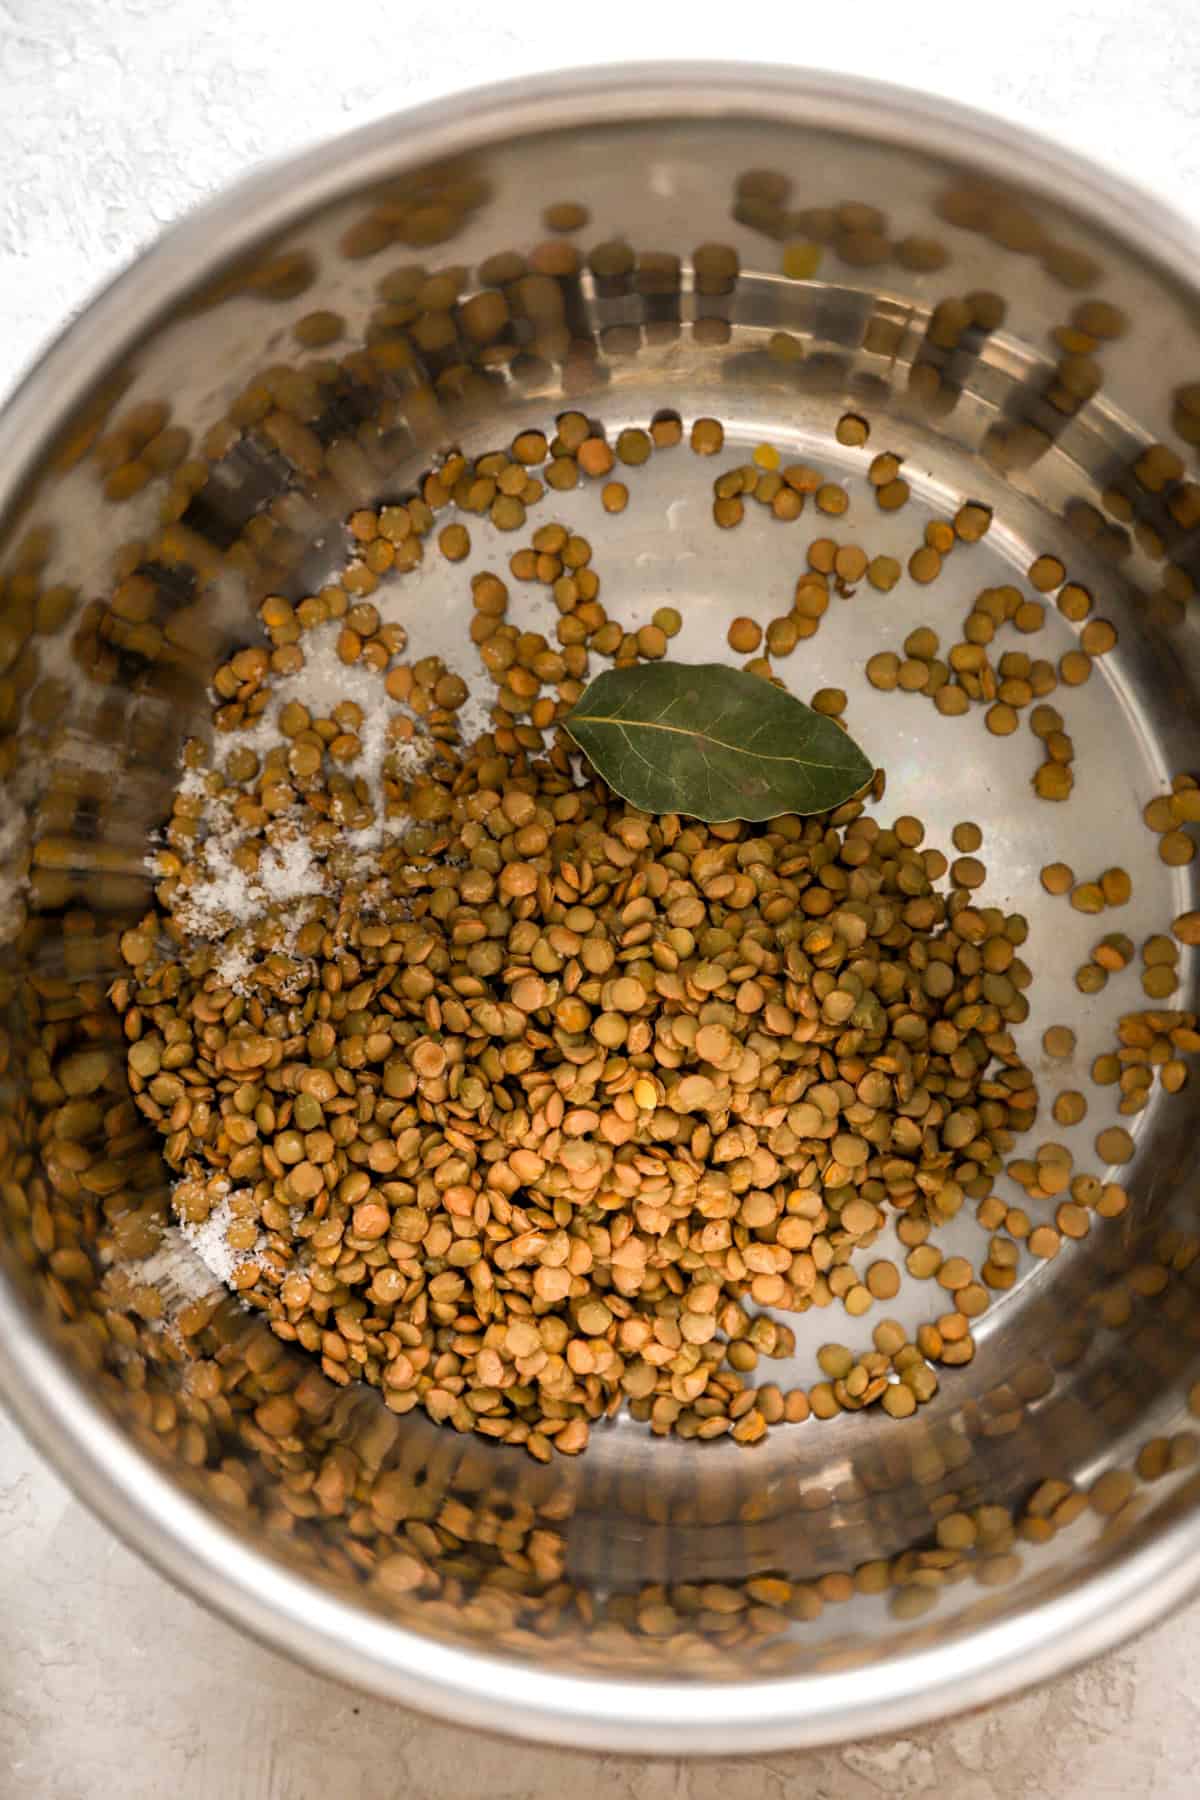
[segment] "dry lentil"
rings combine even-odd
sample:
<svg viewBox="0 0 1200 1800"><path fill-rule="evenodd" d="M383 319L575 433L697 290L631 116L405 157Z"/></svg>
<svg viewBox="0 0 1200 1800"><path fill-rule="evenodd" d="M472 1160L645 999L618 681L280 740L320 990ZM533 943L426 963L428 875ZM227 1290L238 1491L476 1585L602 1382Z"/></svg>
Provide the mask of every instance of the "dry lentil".
<svg viewBox="0 0 1200 1800"><path fill-rule="evenodd" d="M1048 760L1036 771L1033 783L1035 792L1039 798L1056 802L1065 801L1069 796L1074 783L1069 766Z"/></svg>
<svg viewBox="0 0 1200 1800"><path fill-rule="evenodd" d="M1095 1142L1097 1153L1105 1163L1126 1163L1132 1158L1134 1148L1133 1140L1126 1129L1119 1127L1110 1127L1098 1133Z"/></svg>
<svg viewBox="0 0 1200 1800"><path fill-rule="evenodd" d="M1064 566L1059 559L1050 555L1042 555L1035 559L1029 568L1028 575L1030 582L1038 591L1049 592L1059 587L1065 579L1066 572Z"/></svg>
<svg viewBox="0 0 1200 1800"><path fill-rule="evenodd" d="M1100 876L1100 887L1106 904L1110 906L1119 906L1127 904L1132 895L1132 881L1127 872L1120 868L1106 869Z"/></svg>
<svg viewBox="0 0 1200 1800"><path fill-rule="evenodd" d="M958 509L953 522L954 531L960 540L970 543L979 541L989 529L992 519L992 513L990 508L979 503L966 502Z"/></svg>
<svg viewBox="0 0 1200 1800"><path fill-rule="evenodd" d="M876 501L880 509L886 511L898 510L905 505L910 495L910 488L908 482L899 476L876 485Z"/></svg>
<svg viewBox="0 0 1200 1800"><path fill-rule="evenodd" d="M1196 857L1196 841L1185 831L1178 829L1164 831L1159 839L1158 852L1161 861L1169 866L1176 867L1185 866Z"/></svg>
<svg viewBox="0 0 1200 1800"><path fill-rule="evenodd" d="M877 652L868 661L866 665L867 678L873 686L885 691L890 691L896 687L902 660L893 652Z"/></svg>
<svg viewBox="0 0 1200 1800"><path fill-rule="evenodd" d="M724 430L721 424L715 419L704 417L695 421L691 429L690 438L690 447L696 453L702 455L711 455L719 453L724 443Z"/></svg>
<svg viewBox="0 0 1200 1800"><path fill-rule="evenodd" d="M622 462L630 466L638 466L646 462L652 454L653 444L649 434L640 428L627 428L618 434L616 446L616 457Z"/></svg>
<svg viewBox="0 0 1200 1800"><path fill-rule="evenodd" d="M1053 895L1059 895L1069 892L1074 883L1074 874L1069 865L1059 862L1044 865L1040 873L1041 884L1047 892Z"/></svg>
<svg viewBox="0 0 1200 1800"><path fill-rule="evenodd" d="M858 414L845 414L838 421L835 428L835 436L838 442L848 446L860 447L867 442L870 431L869 423Z"/></svg>
<svg viewBox="0 0 1200 1800"><path fill-rule="evenodd" d="M870 585L880 591L886 592L891 590L899 580L901 571L899 562L890 556L880 555L871 559L867 566L866 575Z"/></svg>
<svg viewBox="0 0 1200 1800"><path fill-rule="evenodd" d="M843 582L850 583L860 581L868 569L868 559L864 551L856 545L843 545L838 548L834 558L834 571Z"/></svg>
<svg viewBox="0 0 1200 1800"><path fill-rule="evenodd" d="M728 628L727 639L731 649L740 654L750 654L757 650L762 641L762 630L757 622L745 616L741 616L733 621Z"/></svg>

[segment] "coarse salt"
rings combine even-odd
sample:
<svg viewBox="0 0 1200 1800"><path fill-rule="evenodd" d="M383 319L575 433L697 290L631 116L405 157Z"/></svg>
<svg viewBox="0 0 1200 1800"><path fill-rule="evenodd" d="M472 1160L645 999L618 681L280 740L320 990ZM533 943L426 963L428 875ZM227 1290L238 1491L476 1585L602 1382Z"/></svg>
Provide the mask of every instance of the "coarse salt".
<svg viewBox="0 0 1200 1800"><path fill-rule="evenodd" d="M261 1232L253 1251L235 1251L227 1242L228 1228L236 1221L232 1203L240 1194L236 1191L219 1199L203 1223L181 1222L178 1229L184 1240L195 1250L211 1273L224 1285L231 1285L236 1270L244 1264L255 1262L257 1254L266 1244Z"/></svg>
<svg viewBox="0 0 1200 1800"><path fill-rule="evenodd" d="M210 795L206 770L190 768L181 773L177 792L199 803L201 877L177 896L174 913L192 939L218 946L217 978L235 991L244 992L255 962L247 942L228 943L230 934L255 925L270 908L289 909L331 892L332 878L299 824L281 816L274 841L264 848L253 874L240 867L235 854L253 835L239 823L228 794ZM434 742L423 734L396 741L390 729L395 716L409 716L385 698L378 672L343 662L336 649L341 627L335 621L306 635L304 667L272 685L270 703L252 723L214 736L210 755L219 764L236 752L249 752L261 761L284 740L278 721L283 708L297 702L314 718L329 717L341 701L358 704L364 717L358 731L361 748L351 767L352 776L366 786L374 814L372 824L344 834L339 844L355 858L348 879L368 882L383 843L403 834L413 822L406 814L388 814L383 781L385 764L410 779L430 760ZM287 919L283 950L293 951L296 931L309 915L303 909Z"/></svg>

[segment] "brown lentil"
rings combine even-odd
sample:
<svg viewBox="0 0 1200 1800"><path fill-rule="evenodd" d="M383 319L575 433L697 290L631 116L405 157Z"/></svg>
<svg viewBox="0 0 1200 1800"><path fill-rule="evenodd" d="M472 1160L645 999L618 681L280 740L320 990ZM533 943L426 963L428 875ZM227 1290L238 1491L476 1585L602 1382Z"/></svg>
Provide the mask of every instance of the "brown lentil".
<svg viewBox="0 0 1200 1800"><path fill-rule="evenodd" d="M1065 567L1058 558L1048 555L1042 555L1035 559L1028 570L1028 577L1032 585L1041 592L1049 592L1059 587L1065 579Z"/></svg>
<svg viewBox="0 0 1200 1800"><path fill-rule="evenodd" d="M740 654L749 654L757 651L762 641L762 630L757 622L747 617L743 616L734 620L729 627L726 637L731 649Z"/></svg>
<svg viewBox="0 0 1200 1800"><path fill-rule="evenodd" d="M909 484L906 480L897 477L876 485L876 501L881 510L889 511L898 510L906 504L910 494Z"/></svg>
<svg viewBox="0 0 1200 1800"><path fill-rule="evenodd" d="M690 447L696 453L702 455L711 455L719 453L724 443L724 430L720 423L714 419L705 417L696 420L691 428L690 439Z"/></svg>
<svg viewBox="0 0 1200 1800"><path fill-rule="evenodd" d="M879 591L888 592L895 586L900 577L901 570L899 562L890 556L880 555L871 559L867 566L866 574L869 584Z"/></svg>
<svg viewBox="0 0 1200 1800"><path fill-rule="evenodd" d="M1097 1153L1105 1163L1126 1163L1133 1157L1134 1145L1131 1136L1124 1128L1110 1127L1098 1133L1095 1141Z"/></svg>
<svg viewBox="0 0 1200 1800"><path fill-rule="evenodd" d="M1074 883L1074 873L1066 863L1056 862L1044 866L1040 873L1041 884L1047 892L1053 895L1059 895L1069 892Z"/></svg>

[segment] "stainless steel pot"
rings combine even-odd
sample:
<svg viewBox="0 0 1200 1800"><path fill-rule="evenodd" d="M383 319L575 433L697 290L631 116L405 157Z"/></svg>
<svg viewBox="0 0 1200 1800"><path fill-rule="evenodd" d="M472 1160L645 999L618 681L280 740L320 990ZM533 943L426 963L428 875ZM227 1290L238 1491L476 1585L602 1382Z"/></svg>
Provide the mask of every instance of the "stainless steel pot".
<svg viewBox="0 0 1200 1800"><path fill-rule="evenodd" d="M1099 928L1037 890L1036 871L1065 841L1082 871L1123 862L1138 878L1121 930L1152 932L1190 904L1188 868L1163 868L1136 812L1173 774L1200 766L1193 578L1200 506L1187 474L1200 431L1200 320L1193 232L1146 196L1003 124L899 90L787 71L676 65L576 74L469 95L375 125L252 178L169 233L60 337L0 418L0 767L4 775L6 1082L0 1133L0 1386L17 1419L84 1498L165 1573L263 1640L329 1673L457 1720L584 1747L734 1753L890 1731L1049 1677L1158 1618L1200 1580L1199 1488L1187 1396L1200 1371L1193 1107L1187 1090L1138 1114L1129 1207L1024 1276L976 1325L977 1352L914 1422L860 1415L776 1430L755 1453L655 1439L620 1421L580 1461L551 1468L383 1409L375 1393L340 1387L230 1300L219 1303L170 1239L167 1171L125 1098L119 1027L105 997L123 924L146 908L148 835L165 814L180 742L206 718L206 682L223 652L252 638L261 595L313 593L337 562L340 518L375 494L401 490L450 442L480 450L572 404L615 426L666 408L725 419L732 444L768 438L853 472L863 460L832 437L847 408L871 418L872 446L903 452L919 508L979 497L997 518L975 576L1018 581L1034 553L1056 553L1120 628L1120 653L1070 703L1081 778L1068 808L1036 806L986 734L878 719L893 790L942 831L966 812L984 822L1009 899L1030 914L1037 986L1029 1043L1072 994L1071 969ZM768 588L793 550L764 535L697 557L687 533L664 534L664 509L620 526L630 591L669 587L709 620L737 582ZM1015 1536L1000 1514L957 1568L909 1558L903 1604L873 1591L880 1570L935 1544L938 1519L981 1504L1021 1511L1046 1478L1094 1502ZM499 284L510 297L510 326L482 344L378 284L412 264L461 267L460 293ZM113 1050L86 1133L64 1154L58 1122L80 1045ZM301 435L283 366L313 362L291 328L317 312L338 315ZM861 616L839 654L961 605L962 587ZM544 206L583 203L585 260L524 260L545 237ZM1086 1006L1079 1057L1142 998ZM299 1409L286 1441L255 1423L263 1400L287 1392ZM811 1382L821 1320L809 1317L792 1379ZM862 525L869 545L904 552L910 526ZM455 605L448 583L430 572L417 613ZM134 571L147 607L112 602ZM1054 656L1077 627L1051 615Z"/></svg>

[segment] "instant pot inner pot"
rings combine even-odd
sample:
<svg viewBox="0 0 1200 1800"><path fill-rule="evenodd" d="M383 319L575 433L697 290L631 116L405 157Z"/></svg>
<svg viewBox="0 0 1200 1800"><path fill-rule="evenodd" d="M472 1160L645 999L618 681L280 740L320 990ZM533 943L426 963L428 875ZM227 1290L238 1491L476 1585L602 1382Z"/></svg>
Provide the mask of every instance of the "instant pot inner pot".
<svg viewBox="0 0 1200 1800"><path fill-rule="evenodd" d="M1093 996L1078 992L1074 972L1110 927L1141 942L1194 904L1191 867L1164 864L1141 809L1200 763L1194 587L1200 494L1189 473L1200 427L1196 301L1169 273L1060 201L947 159L834 124L674 116L664 91L660 117L549 125L412 168L403 132L385 178L377 138L370 180L311 212L278 229L278 189L247 193L263 220L260 242L230 267L215 236L202 277L163 306L136 271L125 289L137 337L71 405L3 525L0 638L4 839L14 866L6 900L2 1227L6 1276L93 1397L148 1462L255 1546L351 1604L426 1635L563 1670L729 1680L861 1668L969 1633L1114 1568L1195 1499L1187 1394L1198 1373L1194 1085L1127 1116L1136 1154L1122 1169L1100 1167L1094 1133L1117 1120L1118 1087L1092 1087L1092 1058L1119 1045L1119 1019L1146 1007L1138 961ZM559 518L590 538L612 612L635 627L666 603L683 615L678 657L723 658L730 619L786 614L812 538L825 535L907 563L927 524L974 500L994 513L986 539L954 550L935 585L857 586L777 670L796 693L843 687L853 732L888 775L879 817L916 814L939 846L962 819L982 827L988 902L1028 917L1029 1016L1016 1035L1043 1094L1033 1142L1062 1141L1080 1169L1125 1184L1130 1204L1046 1261L1022 1253L1016 1282L971 1323L977 1353L908 1421L873 1410L773 1428L754 1449L660 1438L625 1414L594 1430L585 1456L548 1463L386 1408L377 1391L338 1381L221 1289L172 1227L171 1174L128 1095L122 1027L108 998L121 934L153 904L149 858L169 809L184 740L210 734L212 672L232 651L261 642L261 601L312 597L345 566L349 514L411 493L442 453L491 451L571 408L616 431L677 413L684 441L628 473L628 510L606 517L594 482L543 498L529 525ZM981 587L1011 583L1048 609L1039 635L1010 645L1058 663L1083 629L1026 579L1041 555L1056 557L1119 636L1085 684L1054 693L1075 747L1075 789L1063 805L1034 796L1041 747L1025 719L1011 738L990 735L982 707L945 717L925 696L871 688L863 664L925 623L950 645ZM712 479L766 444L848 486L850 513L784 523L751 506L736 531L713 526ZM409 654L471 659L469 582L430 545L425 561L371 596L409 631ZM950 1303L931 1283L910 1282L859 1321L834 1308L791 1317L796 1354L758 1378L811 1387L825 1340L863 1344L884 1314L914 1328ZM1038 870L1059 859L1087 879L1116 864L1133 875L1133 900L1103 920L1043 891ZM893 514L877 508L865 469L882 450L900 455L912 498ZM986 1242L971 1201L938 1241L980 1262ZM81 1051L108 1058L86 1109L65 1115ZM518 540L470 519L483 565L502 571ZM510 617L553 632L544 600L514 582ZM726 428L720 456L693 456L687 431L703 415ZM1086 1121L1060 1127L1048 1107L1063 1086L1088 1093ZM1070 1060L1047 1059L1041 1034L1060 1021L1078 1033ZM1183 949L1170 1008L1194 1006L1194 954ZM976 1535L950 1554L938 1523L966 1512ZM834 436L847 412L870 424L864 448ZM905 1254L887 1235L866 1260Z"/></svg>

